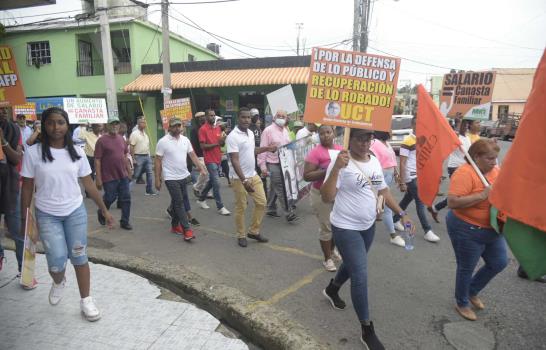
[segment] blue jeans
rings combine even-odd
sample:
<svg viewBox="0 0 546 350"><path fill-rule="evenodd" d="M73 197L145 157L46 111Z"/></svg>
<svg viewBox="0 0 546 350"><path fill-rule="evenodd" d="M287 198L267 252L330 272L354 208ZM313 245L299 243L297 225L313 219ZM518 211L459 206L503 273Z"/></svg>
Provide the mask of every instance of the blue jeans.
<svg viewBox="0 0 546 350"><path fill-rule="evenodd" d="M422 227L425 233L432 229L428 221L426 210L424 203L419 199L418 194L417 180L416 178L406 183L407 190L399 205L404 211L414 199L418 217ZM400 221L400 217L397 213L393 218L394 222Z"/></svg>
<svg viewBox="0 0 546 350"><path fill-rule="evenodd" d="M396 232L394 227L393 214L392 210L386 205L384 207L384 211L382 215L382 220L389 234L393 234ZM392 168L390 169L385 169L383 170L384 178L385 182L389 188L394 182L394 169Z"/></svg>
<svg viewBox="0 0 546 350"><path fill-rule="evenodd" d="M446 198L434 205L434 208L437 212L447 207L447 196ZM458 168L456 167L448 167L448 172L449 178L451 178L453 174Z"/></svg>
<svg viewBox="0 0 546 350"><path fill-rule="evenodd" d="M152 185L153 182L152 163L151 157L148 155L141 155L135 154L135 163L133 179L136 181L139 177L141 177L144 172L146 173L146 193L150 194L154 192Z"/></svg>
<svg viewBox="0 0 546 350"><path fill-rule="evenodd" d="M207 194L212 187L214 197L216 204L218 210L224 207L221 197L220 193L219 176L219 164L214 163L210 163L206 165L209 175L209 180L206 185L204 189L201 191L201 195L199 199L201 201L207 200L206 199Z"/></svg>
<svg viewBox="0 0 546 350"><path fill-rule="evenodd" d="M505 238L489 228L482 228L468 223L460 219L450 210L446 218L447 228L454 250L457 264L455 294L456 304L461 307L465 307L469 305L469 297L476 296L489 282L494 277L506 267L508 262ZM486 264L474 274L474 270L479 261L481 256Z"/></svg>
<svg viewBox="0 0 546 350"><path fill-rule="evenodd" d="M74 266L84 265L88 262L87 251L87 212L83 202L80 206L67 216L56 216L43 212L36 208L35 212L39 235L44 247L49 270L54 273L63 272L66 267L67 258L68 256Z"/></svg>
<svg viewBox="0 0 546 350"><path fill-rule="evenodd" d="M190 177L180 180L166 180L165 184L169 192L171 198L171 202L170 207L174 215L172 215L171 224L172 227L176 227L180 224L185 230L190 229L190 225L188 221L187 215L187 211L190 211L186 207L185 198L187 198L187 183L190 179Z"/></svg>
<svg viewBox="0 0 546 350"><path fill-rule="evenodd" d="M24 236L20 236L21 224L20 199L21 195L20 189L17 196L16 205L11 212L6 213L4 216L8 231L15 243L15 248L16 258L18 266L18 271L21 272L22 263L24 246ZM4 257L4 249L0 243L0 257Z"/></svg>
<svg viewBox="0 0 546 350"><path fill-rule="evenodd" d="M130 182L129 178L123 178L118 180L114 180L103 183L103 187L104 191L103 200L107 208L110 209L111 204L117 200L121 207L122 215L120 222L123 224L129 224L129 220L131 203L130 188L129 186Z"/></svg>
<svg viewBox="0 0 546 350"><path fill-rule="evenodd" d="M343 261L334 279L334 285L341 287L350 277L351 283L351 297L353 306L360 321L369 321L368 293L367 278L367 255L373 241L375 230L375 224L368 229L361 231L350 230L344 229L331 225L334 240L339 251L343 259Z"/></svg>

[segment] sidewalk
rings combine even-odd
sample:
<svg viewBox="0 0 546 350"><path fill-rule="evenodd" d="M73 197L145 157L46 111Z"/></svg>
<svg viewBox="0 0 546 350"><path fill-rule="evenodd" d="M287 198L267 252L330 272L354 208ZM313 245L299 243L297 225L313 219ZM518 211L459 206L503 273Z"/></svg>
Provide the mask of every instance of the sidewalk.
<svg viewBox="0 0 546 350"><path fill-rule="evenodd" d="M48 295L51 283L44 254L38 254L36 264L36 278L39 284L37 288L31 291L25 291L20 286L16 274L15 254L11 251L5 250L8 261L0 273L0 313L1 317L0 338L0 347L7 349L30 349L34 348L51 349L153 349L204 349L241 350L249 348L241 339L231 339L218 332L220 322L207 312L200 309L189 303L158 299L161 294L160 289L142 277L125 271L102 265L90 263L92 295L95 299L102 315L101 320L91 323L84 319L80 313L79 304L80 298L72 264L67 265L67 283L64 296L59 305L51 306L48 301Z"/></svg>

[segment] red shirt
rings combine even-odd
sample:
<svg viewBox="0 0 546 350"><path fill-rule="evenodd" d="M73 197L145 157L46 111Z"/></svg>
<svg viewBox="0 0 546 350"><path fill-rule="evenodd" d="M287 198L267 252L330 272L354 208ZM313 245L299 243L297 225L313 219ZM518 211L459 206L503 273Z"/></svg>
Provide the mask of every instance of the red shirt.
<svg viewBox="0 0 546 350"><path fill-rule="evenodd" d="M209 144L219 144L222 132L219 126L214 127L207 123L203 124L199 130L198 137L200 143ZM206 149L202 148L204 159L205 164L220 164L222 155L221 148L219 145L212 148Z"/></svg>

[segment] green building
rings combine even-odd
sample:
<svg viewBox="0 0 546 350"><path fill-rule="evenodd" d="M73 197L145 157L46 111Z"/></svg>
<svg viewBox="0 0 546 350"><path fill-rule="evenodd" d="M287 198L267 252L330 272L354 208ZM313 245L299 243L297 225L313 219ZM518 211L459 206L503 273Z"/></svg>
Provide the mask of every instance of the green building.
<svg viewBox="0 0 546 350"><path fill-rule="evenodd" d="M27 99L37 103L38 112L52 105L58 105L63 97L87 97L106 98L99 23L98 18L92 18L74 21L48 22L8 27L1 43L12 47ZM110 19L110 28L119 113L120 119L132 125L137 116L142 114L139 97L144 105L155 105L155 96L146 96L124 91L123 87L133 81L141 72L141 65L160 63L162 34L160 26L130 17L119 17ZM170 33L170 53L172 61L207 61L219 59L219 55L178 35ZM149 130L151 138L156 139L157 133L154 110L145 116L149 119Z"/></svg>

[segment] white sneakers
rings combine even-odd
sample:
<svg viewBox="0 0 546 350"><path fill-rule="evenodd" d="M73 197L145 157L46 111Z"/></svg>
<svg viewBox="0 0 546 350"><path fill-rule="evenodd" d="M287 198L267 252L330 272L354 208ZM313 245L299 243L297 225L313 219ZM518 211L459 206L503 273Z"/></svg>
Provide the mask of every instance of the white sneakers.
<svg viewBox="0 0 546 350"><path fill-rule="evenodd" d="M395 237L390 238L390 243L397 246L401 247L405 247L405 242L403 238L399 235L393 236Z"/></svg>
<svg viewBox="0 0 546 350"><path fill-rule="evenodd" d="M205 200L202 201L198 200L195 202L203 209L208 209L210 208L207 204Z"/></svg>
<svg viewBox="0 0 546 350"><path fill-rule="evenodd" d="M326 270L330 272L335 272L337 269L332 259L327 259L329 260L323 261L323 265Z"/></svg>
<svg viewBox="0 0 546 350"><path fill-rule="evenodd" d="M336 262L340 263L342 262L342 258L337 248L337 247L333 249L332 256L331 256L333 261Z"/></svg>
<svg viewBox="0 0 546 350"><path fill-rule="evenodd" d="M394 228L398 231L404 231L405 229L403 224L399 221L398 221L394 223Z"/></svg>
<svg viewBox="0 0 546 350"><path fill-rule="evenodd" d="M223 207L217 211L221 215L227 216L231 214L231 212L224 207Z"/></svg>
<svg viewBox="0 0 546 350"><path fill-rule="evenodd" d="M54 283L56 282L52 282L52 286L50 290L49 297L49 303L52 305L57 305L60 301L62 298L66 282L66 280L63 276L63 281L59 284Z"/></svg>
<svg viewBox="0 0 546 350"><path fill-rule="evenodd" d="M93 322L98 320L102 317L101 316L100 312L96 306L94 301L92 297L90 296L87 297L80 300L80 307L81 311L84 316L88 321Z"/></svg>
<svg viewBox="0 0 546 350"><path fill-rule="evenodd" d="M440 241L440 237L436 236L432 230L429 230L429 232L428 230L424 236L424 239L430 242L434 242L433 243Z"/></svg>

